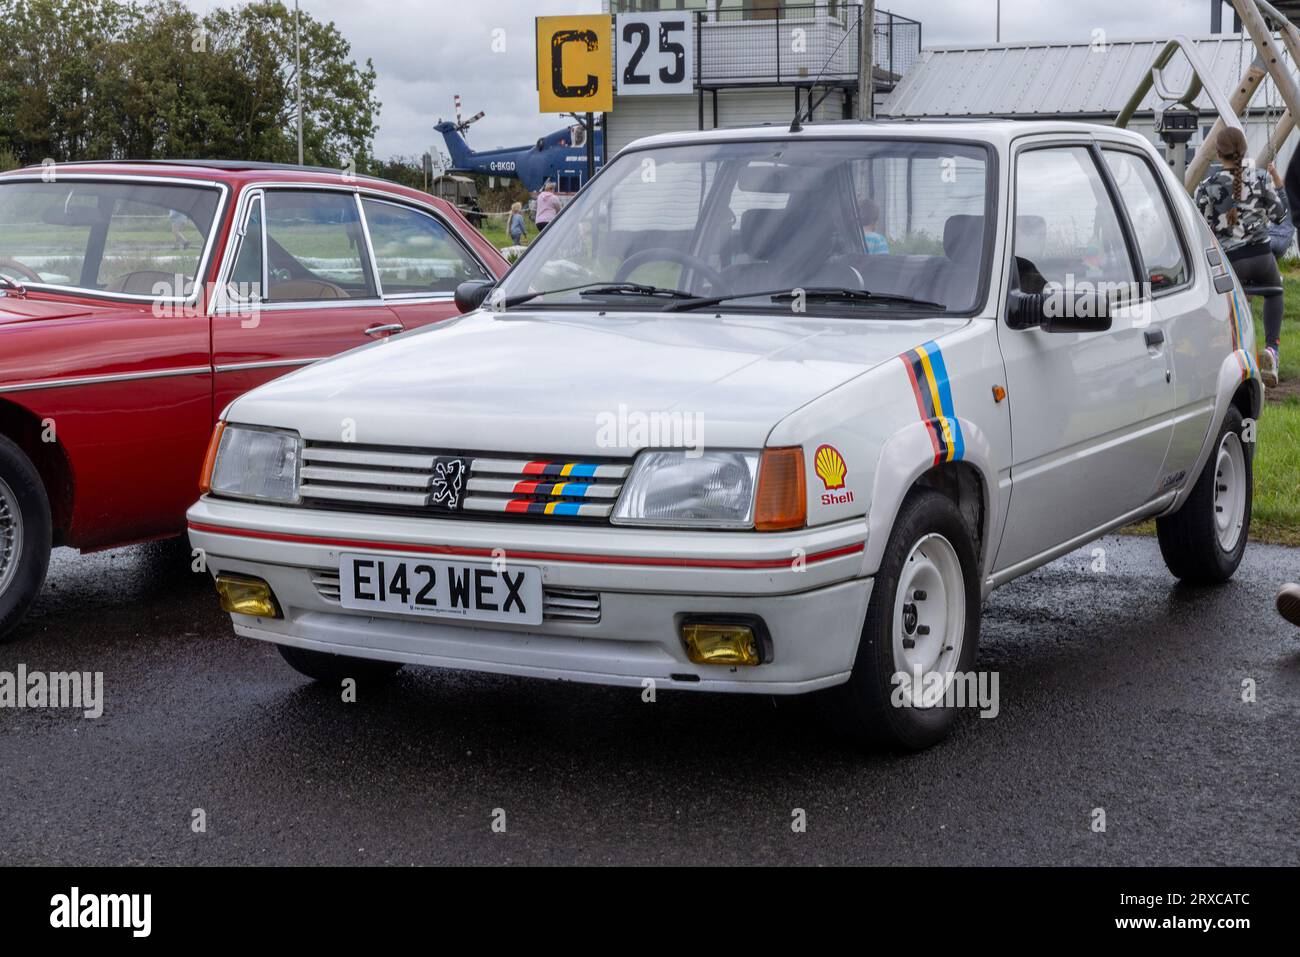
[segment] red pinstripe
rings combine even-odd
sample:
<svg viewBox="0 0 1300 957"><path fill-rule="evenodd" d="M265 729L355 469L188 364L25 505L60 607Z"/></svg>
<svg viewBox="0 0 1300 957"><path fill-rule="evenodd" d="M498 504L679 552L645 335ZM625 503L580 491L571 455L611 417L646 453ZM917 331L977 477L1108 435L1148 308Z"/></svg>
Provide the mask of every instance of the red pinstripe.
<svg viewBox="0 0 1300 957"><path fill-rule="evenodd" d="M333 547L492 558L493 549L443 545L423 545L321 537L235 528L198 523L189 523L189 530L245 538ZM793 558L761 559L696 559L662 556L622 556L553 552L509 551L511 559L617 565L638 565L672 567L745 569L783 568L792 566ZM865 543L857 543L811 554L806 557L806 565L865 551Z"/></svg>

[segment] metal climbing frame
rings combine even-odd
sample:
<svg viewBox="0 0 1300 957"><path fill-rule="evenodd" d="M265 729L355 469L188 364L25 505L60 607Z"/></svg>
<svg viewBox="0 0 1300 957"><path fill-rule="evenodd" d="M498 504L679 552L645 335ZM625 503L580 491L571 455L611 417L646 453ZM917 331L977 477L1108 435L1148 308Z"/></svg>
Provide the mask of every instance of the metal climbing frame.
<svg viewBox="0 0 1300 957"><path fill-rule="evenodd" d="M1199 56L1192 40L1184 35L1173 36L1164 46L1115 121L1116 126L1125 128L1152 87L1161 99L1193 109L1196 98L1204 88L1218 116L1209 134L1203 140L1184 175L1184 184L1191 192L1206 173L1213 157L1215 136L1226 126L1242 129L1240 118L1266 76L1272 77L1286 107L1267 142L1255 159L1256 165L1265 166L1272 161L1292 130L1300 113L1300 86L1289 70L1266 19L1278 29L1282 42L1294 63L1300 64L1300 29L1266 0L1229 0L1252 40L1256 55L1231 94L1227 95L1215 85L1213 76ZM1176 52L1181 52L1192 68L1185 90L1174 91L1165 80L1164 71Z"/></svg>

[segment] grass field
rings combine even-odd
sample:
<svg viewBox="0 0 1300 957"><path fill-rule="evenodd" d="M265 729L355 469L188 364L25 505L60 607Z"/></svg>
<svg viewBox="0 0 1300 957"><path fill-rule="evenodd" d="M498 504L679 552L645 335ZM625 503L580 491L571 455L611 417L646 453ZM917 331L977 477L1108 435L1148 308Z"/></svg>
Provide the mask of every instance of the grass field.
<svg viewBox="0 0 1300 957"><path fill-rule="evenodd" d="M514 245L507 233L507 220L502 217L486 217L483 222L483 226L480 231L486 239L499 249ZM529 239L536 236L535 226L529 221L528 226Z"/></svg>
<svg viewBox="0 0 1300 957"><path fill-rule="evenodd" d="M1266 407L1260 418L1255 466L1255 496L1252 535L1262 540L1300 546L1300 261L1286 261L1284 270L1285 302L1283 330L1281 340L1281 381L1278 388L1268 391ZM1262 300L1253 304L1258 344L1263 345Z"/></svg>

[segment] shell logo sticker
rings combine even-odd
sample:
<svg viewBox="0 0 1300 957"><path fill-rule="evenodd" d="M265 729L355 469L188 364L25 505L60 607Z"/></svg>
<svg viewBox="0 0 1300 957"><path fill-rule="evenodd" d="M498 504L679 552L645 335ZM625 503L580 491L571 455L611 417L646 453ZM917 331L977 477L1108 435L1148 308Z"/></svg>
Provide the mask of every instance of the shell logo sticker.
<svg viewBox="0 0 1300 957"><path fill-rule="evenodd" d="M824 444L817 449L814 458L815 473L822 480L827 491L842 489L847 471L847 466L840 452L832 446Z"/></svg>

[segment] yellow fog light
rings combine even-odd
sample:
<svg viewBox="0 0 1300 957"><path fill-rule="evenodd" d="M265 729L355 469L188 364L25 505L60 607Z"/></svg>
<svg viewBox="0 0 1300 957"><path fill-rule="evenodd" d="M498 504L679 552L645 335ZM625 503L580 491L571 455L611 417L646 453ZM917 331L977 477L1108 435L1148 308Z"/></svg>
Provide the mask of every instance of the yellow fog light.
<svg viewBox="0 0 1300 957"><path fill-rule="evenodd" d="M758 665L761 661L760 643L753 624L715 622L689 622L683 625L682 634L690 661L699 664L724 665Z"/></svg>
<svg viewBox="0 0 1300 957"><path fill-rule="evenodd" d="M281 614L277 603L269 584L260 579L226 575L219 575L216 579L216 586L220 599L222 609L229 613L266 618L280 618Z"/></svg>

